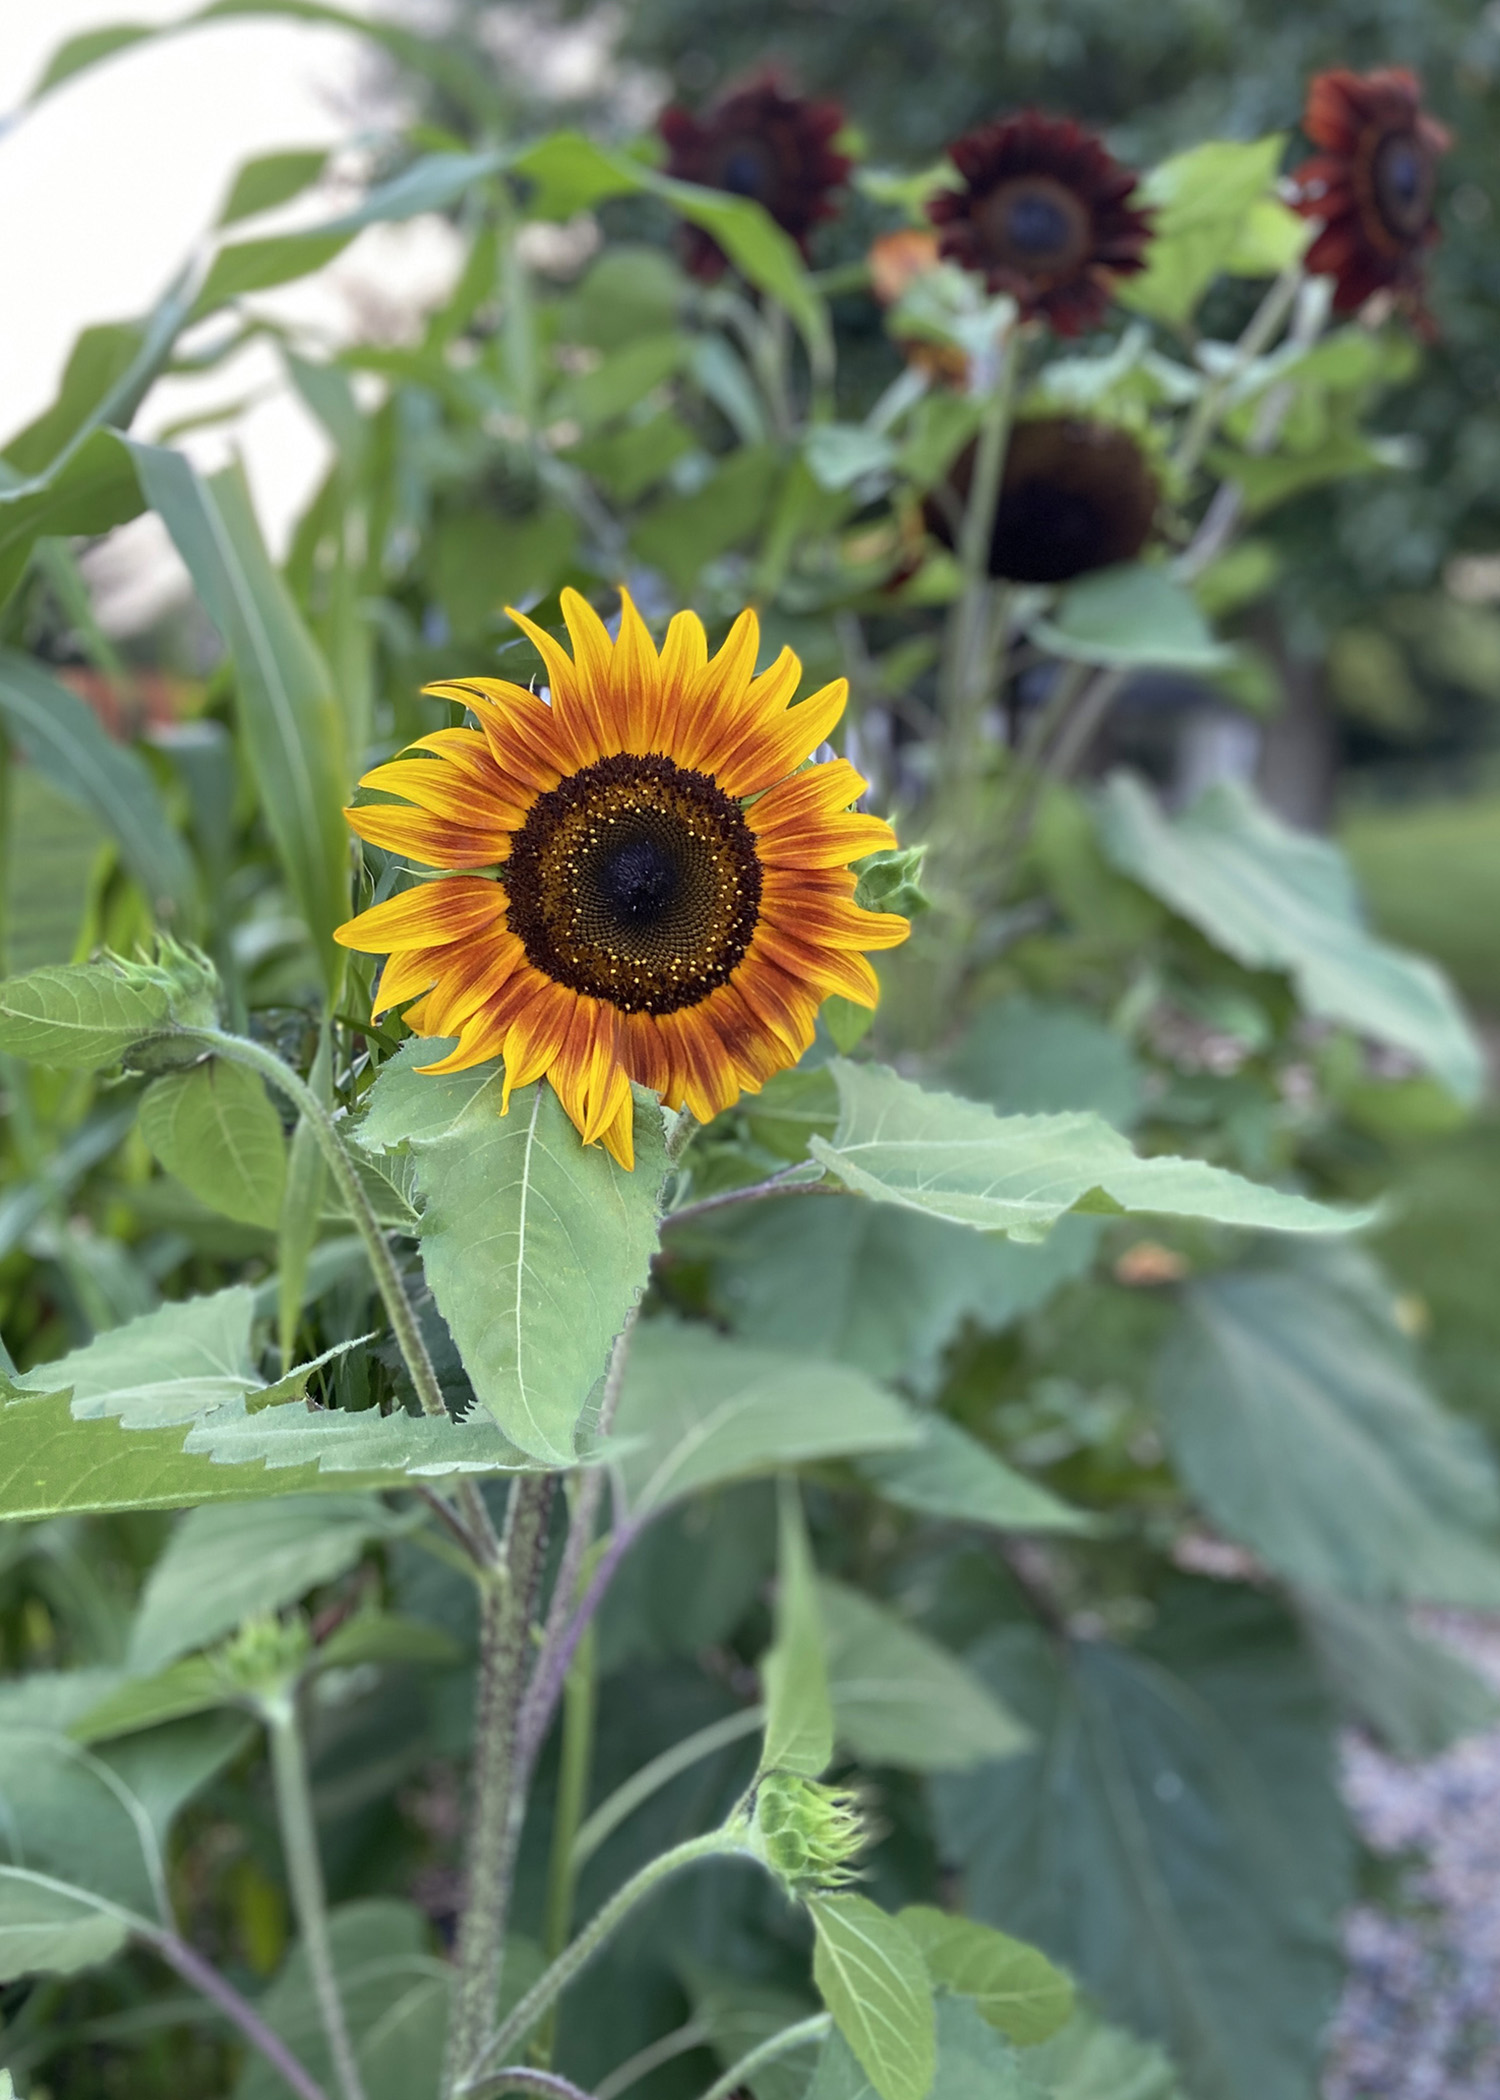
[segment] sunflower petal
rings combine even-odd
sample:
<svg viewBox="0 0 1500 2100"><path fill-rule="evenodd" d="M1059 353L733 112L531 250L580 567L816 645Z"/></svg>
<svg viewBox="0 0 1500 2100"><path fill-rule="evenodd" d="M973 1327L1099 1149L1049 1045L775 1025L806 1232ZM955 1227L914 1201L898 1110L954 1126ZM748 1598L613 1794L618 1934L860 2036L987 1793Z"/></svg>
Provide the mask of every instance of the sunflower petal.
<svg viewBox="0 0 1500 2100"><path fill-rule="evenodd" d="M637 753L651 750L658 728L662 694L661 667L649 632L627 590L621 587L621 624L612 662L613 717L620 739L619 747Z"/></svg>
<svg viewBox="0 0 1500 2100"><path fill-rule="evenodd" d="M726 793L739 796L755 794L785 779L824 742L844 712L848 696L848 682L840 678L783 713L770 728L757 727L719 757L713 768L716 780Z"/></svg>
<svg viewBox="0 0 1500 2100"><path fill-rule="evenodd" d="M504 916L507 900L503 886L484 878L457 876L443 880L419 884L362 912L335 930L334 938L345 947L379 954L405 948L443 947L492 927Z"/></svg>
<svg viewBox="0 0 1500 2100"><path fill-rule="evenodd" d="M418 810L386 805L363 805L343 811L350 828L366 841L433 868L461 870L487 867L503 859L509 851L510 828L497 824L485 827L452 821Z"/></svg>

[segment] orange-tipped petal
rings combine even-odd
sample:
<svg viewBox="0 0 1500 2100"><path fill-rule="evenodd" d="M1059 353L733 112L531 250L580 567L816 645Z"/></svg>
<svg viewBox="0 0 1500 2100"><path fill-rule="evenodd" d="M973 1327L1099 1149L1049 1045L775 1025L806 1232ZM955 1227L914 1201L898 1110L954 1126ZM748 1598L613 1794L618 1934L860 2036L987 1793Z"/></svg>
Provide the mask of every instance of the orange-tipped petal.
<svg viewBox="0 0 1500 2100"><path fill-rule="evenodd" d="M386 953L397 949L445 946L495 926L504 916L507 900L503 886L482 878L457 876L443 880L419 884L362 912L335 930L334 937L343 946L373 953Z"/></svg>

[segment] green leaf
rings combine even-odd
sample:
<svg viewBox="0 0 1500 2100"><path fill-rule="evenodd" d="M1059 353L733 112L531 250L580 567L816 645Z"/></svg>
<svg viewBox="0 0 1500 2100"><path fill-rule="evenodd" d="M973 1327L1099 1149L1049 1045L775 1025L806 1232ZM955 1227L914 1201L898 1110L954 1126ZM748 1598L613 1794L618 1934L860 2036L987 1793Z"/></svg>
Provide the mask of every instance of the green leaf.
<svg viewBox="0 0 1500 2100"><path fill-rule="evenodd" d="M116 1065L133 1046L170 1025L171 995L165 983L141 973L130 973L112 961L74 966L49 966L0 983L0 1049L35 1062L70 1069L99 1070Z"/></svg>
<svg viewBox="0 0 1500 2100"><path fill-rule="evenodd" d="M27 1872L0 1865L0 1982L40 1973L68 1975L108 1962L124 1947L128 1934L124 1921L99 1910L83 1892L74 1893Z"/></svg>
<svg viewBox="0 0 1500 2100"><path fill-rule="evenodd" d="M908 1408L860 1373L824 1364L809 1364L791 1353L734 1342L703 1326L654 1319L639 1326L632 1342L615 1428L610 1444L633 1520L639 1522L703 1488L824 1458L903 1448L920 1440L921 1426Z"/></svg>
<svg viewBox="0 0 1500 2100"><path fill-rule="evenodd" d="M200 321L237 297L272 288L315 273L342 252L353 238L352 231L309 230L229 244L216 254L194 303L191 320Z"/></svg>
<svg viewBox="0 0 1500 2100"><path fill-rule="evenodd" d="M0 1741L0 1840L13 1865L50 1873L143 1914L168 1915L163 1862L154 1823L135 1793L93 1751L55 1731L9 1720Z"/></svg>
<svg viewBox="0 0 1500 2100"><path fill-rule="evenodd" d="M715 1275L715 1304L746 1338L845 1363L885 1380L902 1380L924 1396L940 1381L944 1352L968 1320L992 1333L1005 1329L1091 1265L1100 1229L1096 1221L1076 1217L1061 1221L1041 1246L1029 1246L856 1196L832 1195L760 1203L731 1211L707 1238L721 1255ZM832 1118L820 1132L813 1125L810 1135L833 1135Z"/></svg>
<svg viewBox="0 0 1500 2100"><path fill-rule="evenodd" d="M1043 2088L1032 2081L1030 2053L1023 2060L985 2023L969 1999L942 1996L936 2001L936 2072L926 2100L1048 2100ZM875 2091L842 2035L835 2031L826 2041L811 2084L806 2087L805 2100L873 2100ZM1110 2100L1127 2100L1125 2095L1112 2095Z"/></svg>
<svg viewBox="0 0 1500 2100"><path fill-rule="evenodd" d="M1259 1555L1274 1571L1307 1586L1374 1600L1396 1598L1492 1607L1500 1603L1500 1481L1478 1430L1441 1410L1422 1385L1411 1351L1375 1281L1362 1265L1322 1263L1300 1272L1230 1272L1190 1286L1159 1363L1155 1391L1171 1456L1186 1485L1218 1528Z"/></svg>
<svg viewBox="0 0 1500 2100"><path fill-rule="evenodd" d="M856 1193L980 1230L1035 1240L1071 1208L1187 1216L1251 1229L1322 1233L1347 1230L1368 1222L1373 1213L1334 1210L1297 1195L1266 1188L1198 1160L1136 1157L1126 1139L1095 1114L999 1117L986 1107L922 1089L883 1066L833 1061L839 1091L842 1117L832 1143L815 1136L809 1150L838 1180Z"/></svg>
<svg viewBox="0 0 1500 2100"><path fill-rule="evenodd" d="M970 1660L1037 1731L1035 1749L975 1773L936 1779L932 1794L942 1853L960 1874L965 1909L1035 1943L1072 1970L1112 2017L1164 2040L1180 2064L1192 2100L1304 2100L1315 2085L1324 2031L1341 1981L1340 1921L1351 1891L1352 1845L1338 1793L1331 1717L1292 1627L1273 1602L1243 1587L1185 1582L1161 1595L1151 1639L1130 1650L1099 1639L1059 1642L1029 1626L991 1633Z"/></svg>
<svg viewBox="0 0 1500 2100"><path fill-rule="evenodd" d="M211 1059L188 1070L166 1074L154 1081L143 1096L139 1117L141 1135L159 1162L209 1207L240 1222L275 1231L280 1219L286 1176L287 1149L279 1117L259 1076L223 1059Z"/></svg>
<svg viewBox="0 0 1500 2100"><path fill-rule="evenodd" d="M53 468L16 488L0 489L0 605L4 604L24 576L38 538L102 534L138 516L144 507L138 476L126 441L113 431L97 429L82 437Z"/></svg>
<svg viewBox="0 0 1500 2100"><path fill-rule="evenodd" d="M188 1427L140 1428L118 1419L75 1419L67 1390L39 1395L29 1391L8 1401L0 1413L0 1518L33 1520L58 1515L243 1502L339 1487L364 1490L403 1488L413 1476L428 1479L524 1470L528 1464L487 1418L471 1425L397 1415L324 1413L283 1406L247 1415L243 1400L221 1406Z"/></svg>
<svg viewBox="0 0 1500 2100"><path fill-rule="evenodd" d="M424 1203L421 1243L424 1271L481 1403L520 1450L551 1465L571 1466L581 1418L616 1338L646 1285L657 1240L658 1203L666 1169L664 1126L655 1097L636 1088L634 1172L627 1172L599 1145L585 1146L548 1081L516 1092L507 1115L501 1115L502 1075L497 1062L452 1075L425 1075L414 1068L441 1055L441 1046L419 1040L383 1066L359 1138L372 1151L408 1144L416 1156L416 1185Z"/></svg>
<svg viewBox="0 0 1500 2100"><path fill-rule="evenodd" d="M251 1364L249 1347L253 1297L247 1286L233 1286L212 1295L165 1304L105 1334L64 1358L19 1376L14 1385L21 1393L49 1393L70 1387L75 1420L124 1416L133 1427L152 1428L185 1422L261 1384Z"/></svg>
<svg viewBox="0 0 1500 2100"><path fill-rule="evenodd" d="M783 1480L779 1501L778 1581L774 1643L761 1664L767 1718L758 1773L778 1771L816 1779L833 1759L834 1721L819 1604L819 1589L797 1489Z"/></svg>
<svg viewBox="0 0 1500 2100"><path fill-rule="evenodd" d="M429 1927L414 1905L388 1898L373 1898L337 1907L329 1916L329 1945L367 2100L406 2100L437 2089L451 1977L450 1968L429 1949ZM311 1977L301 1947L295 1947L256 2008L328 2093L339 2089ZM287 2100L287 2086L261 2058L249 2054L233 2091L233 2100Z"/></svg>
<svg viewBox="0 0 1500 2100"><path fill-rule="evenodd" d="M348 836L341 813L350 774L342 718L326 667L261 539L242 472L233 468L204 481L181 454L153 446L131 444L143 487L177 546L206 609L233 658L238 684L239 718L262 809L296 903L316 947L327 983L336 983L343 967L331 930L348 916Z"/></svg>
<svg viewBox="0 0 1500 2100"><path fill-rule="evenodd" d="M871 473L889 474L897 459L897 449L890 435L862 424L821 423L811 426L803 441L804 457L818 485L831 491L847 489Z"/></svg>
<svg viewBox="0 0 1500 2100"><path fill-rule="evenodd" d="M1095 1520L1084 1511L1073 1508L1010 1466L956 1423L938 1413L924 1417L923 1441L909 1450L860 1457L854 1465L861 1478L882 1499L926 1516L979 1525L1005 1532L1087 1531L1095 1528Z"/></svg>
<svg viewBox="0 0 1500 2100"><path fill-rule="evenodd" d="M975 1014L943 1062L943 1077L958 1091L1008 1114L1052 1113L1069 1110L1093 1110L1120 1129L1129 1130L1140 1117L1142 1072L1124 1039L1079 1005L1034 1000L1023 993L987 1002Z"/></svg>
<svg viewBox="0 0 1500 2100"><path fill-rule="evenodd" d="M917 1771L957 1771L1019 1751L1029 1739L1028 1732L957 1657L856 1590L826 1578L818 1584L817 1601L827 1646L827 1681L839 1741L865 1764L891 1764Z"/></svg>
<svg viewBox="0 0 1500 2100"><path fill-rule="evenodd" d="M141 1674L158 1672L182 1655L215 1643L251 1616L276 1612L352 1568L370 1544L399 1534L407 1526L370 1497L329 1495L190 1510L178 1523L144 1590L131 1633L129 1665Z"/></svg>
<svg viewBox="0 0 1500 2100"><path fill-rule="evenodd" d="M1160 2049L1103 2020L1087 2006L1079 2006L1065 2028L1051 2040L1027 2051L1026 2068L1053 2100L1187 2100L1172 2064Z"/></svg>
<svg viewBox="0 0 1500 2100"><path fill-rule="evenodd" d="M1399 1609L1334 1593L1302 1591L1295 1598L1301 1621L1331 1690L1351 1724L1369 1731L1395 1756L1409 1760L1436 1758L1462 1738L1494 1728L1500 1717L1500 1693L1453 1648L1419 1633Z"/></svg>
<svg viewBox="0 0 1500 2100"><path fill-rule="evenodd" d="M165 919L189 919L195 907L195 882L188 854L171 826L149 770L138 754L112 741L86 701L17 652L0 647L0 720L39 773L117 842L125 866L141 886L152 912Z"/></svg>
<svg viewBox="0 0 1500 2100"><path fill-rule="evenodd" d="M934 2005L922 1955L903 1925L863 1897L847 1893L811 1898L807 1904L815 1930L814 1979L837 2027L882 2100L926 2100L937 2066Z"/></svg>
<svg viewBox="0 0 1500 2100"><path fill-rule="evenodd" d="M1191 591L1155 564L1128 564L1087 574L1061 591L1049 618L1032 621L1029 634L1038 645L1065 659L1093 665L1206 671L1222 668L1236 661L1233 649L1216 641Z"/></svg>
<svg viewBox="0 0 1500 2100"><path fill-rule="evenodd" d="M237 170L218 223L222 226L270 210L300 194L320 178L329 160L327 148L287 149L251 159Z"/></svg>
<svg viewBox="0 0 1500 2100"><path fill-rule="evenodd" d="M1125 305L1176 326L1186 322L1213 279L1239 262L1248 262L1247 274L1260 274L1265 262L1255 237L1264 233L1259 213L1266 201L1274 201L1274 185L1285 145L1284 135L1275 134L1252 142L1213 140L1171 157L1149 173L1141 187L1141 199L1155 210L1154 233L1146 251L1146 270L1121 283L1118 296ZM1248 256L1236 255L1242 244L1249 244Z"/></svg>
<svg viewBox="0 0 1500 2100"><path fill-rule="evenodd" d="M1071 1979L1035 1948L981 1923L930 1906L916 1905L899 1912L899 1920L919 1947L934 1986L968 1997L988 2024L1016 2044L1027 2046L1043 2042L1063 2028L1074 2011L1075 1991Z"/></svg>
<svg viewBox="0 0 1500 2100"><path fill-rule="evenodd" d="M1363 921L1354 882L1343 853L1328 841L1288 829L1241 784L1219 783L1173 820L1162 814L1145 788L1127 775L1114 775L1107 787L1100 817L1101 840L1112 862L1246 967L1288 971L1305 1010L1403 1050L1444 1082L1458 1099L1472 1104L1482 1092L1485 1066L1482 1050L1447 981L1431 963L1373 938Z"/></svg>
<svg viewBox="0 0 1500 2100"><path fill-rule="evenodd" d="M74 1740L89 1744L157 1727L163 1723L216 1710L233 1700L233 1688L218 1667L207 1657L195 1656L180 1660L153 1675L126 1681L70 1725L68 1733Z"/></svg>

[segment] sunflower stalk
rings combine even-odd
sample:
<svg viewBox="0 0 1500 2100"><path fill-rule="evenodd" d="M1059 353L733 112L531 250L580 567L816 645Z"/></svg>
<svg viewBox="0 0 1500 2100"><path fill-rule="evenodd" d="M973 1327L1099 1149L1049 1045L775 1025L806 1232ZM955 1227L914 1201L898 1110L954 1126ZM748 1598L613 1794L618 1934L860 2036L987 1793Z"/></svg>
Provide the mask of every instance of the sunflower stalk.
<svg viewBox="0 0 1500 2100"><path fill-rule="evenodd" d="M462 2090L465 2068L486 2051L493 2028L516 1860L525 1808L525 1760L518 1755L518 1737L532 1619L541 1580L555 1480L551 1475L519 1476L512 1489L500 1546L501 1564L481 1585L479 1678L476 1711L474 1777L464 1900L456 1937L456 1977L441 2092L448 2096Z"/></svg>
<svg viewBox="0 0 1500 2100"><path fill-rule="evenodd" d="M1173 471L1185 483L1197 469L1218 429L1233 392L1256 361L1271 347L1294 307L1306 276L1300 259L1281 273L1274 281L1236 343L1235 354L1229 366L1203 388L1189 418L1172 462Z"/></svg>

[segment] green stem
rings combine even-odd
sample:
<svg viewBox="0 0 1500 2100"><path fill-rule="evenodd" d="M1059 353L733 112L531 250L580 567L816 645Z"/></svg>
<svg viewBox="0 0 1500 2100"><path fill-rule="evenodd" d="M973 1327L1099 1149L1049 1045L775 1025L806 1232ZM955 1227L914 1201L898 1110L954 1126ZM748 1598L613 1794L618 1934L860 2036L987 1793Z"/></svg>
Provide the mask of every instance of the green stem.
<svg viewBox="0 0 1500 2100"><path fill-rule="evenodd" d="M194 1029L191 1034L218 1055L257 1072L296 1106L319 1144L340 1197L364 1243L373 1274L396 1339L425 1414L446 1418L448 1412L423 1338L386 1237L330 1113L309 1086L274 1053L250 1039L211 1029Z"/></svg>
<svg viewBox="0 0 1500 2100"><path fill-rule="evenodd" d="M593 1759L597 1692L594 1630L591 1625L581 1637L565 1682L561 1753L553 1824L543 1939L547 1960L555 1960L565 1948L571 1927L577 1880L576 1838L584 1817ZM532 2054L542 2066L550 2062L554 2040L555 2006L539 2034Z"/></svg>
<svg viewBox="0 0 1500 2100"><path fill-rule="evenodd" d="M363 1243L375 1282L421 1407L426 1415L448 1420L448 1412L422 1333L386 1236L330 1112L311 1087L268 1048L252 1040L215 1029L186 1031L217 1055L257 1072L292 1102L318 1144L340 1197ZM493 1565L499 1548L482 1496L472 1480L458 1487L457 1498L467 1532L478 1542L486 1565Z"/></svg>
<svg viewBox="0 0 1500 2100"><path fill-rule="evenodd" d="M1216 432L1232 390L1256 360L1266 351L1291 311L1305 276L1300 259L1275 280L1238 340L1233 362L1217 379L1206 385L1193 410L1172 463L1175 471L1184 480L1195 472Z"/></svg>
<svg viewBox="0 0 1500 2100"><path fill-rule="evenodd" d="M481 1586L480 1662L475 1741L474 1808L469 1837L465 1898L456 1940L457 1973L441 2091L450 2095L461 2089L466 2067L485 2052L493 2026L524 1803L524 1789L517 1784L517 1726L525 1685L528 1642L547 1541L547 1521L555 1482L550 1475L519 1476L511 1490L501 1548L502 1563Z"/></svg>
<svg viewBox="0 0 1500 2100"><path fill-rule="evenodd" d="M760 1730L765 1721L765 1709L758 1704L713 1723L676 1743L643 1766L610 1795L577 1831L572 1850L572 1863L575 1876L617 1827L663 1786L702 1759Z"/></svg>
<svg viewBox="0 0 1500 2100"><path fill-rule="evenodd" d="M701 2100L728 2100L728 2096L747 2086L752 2075L783 2056L811 2041L821 2040L831 2032L833 2023L830 2015L825 2012L810 2016L760 2043L717 2079L701 2096Z"/></svg>
<svg viewBox="0 0 1500 2100"><path fill-rule="evenodd" d="M673 1848L640 1870L603 1905L589 1924L517 2004L487 2047L483 2049L451 2090L457 2095L474 2096L495 2090L493 2079L485 2076L484 2065L526 2037L565 1990L635 1908L665 1880L686 1867L709 1858L746 1855L743 1830L732 1823Z"/></svg>
<svg viewBox="0 0 1500 2100"><path fill-rule="evenodd" d="M297 1715L295 1691L289 1690L259 1702L270 1742L273 1785L280 1834L300 1940L339 2089L345 2100L366 2100L333 1963L329 1936L326 1898L307 1763Z"/></svg>

